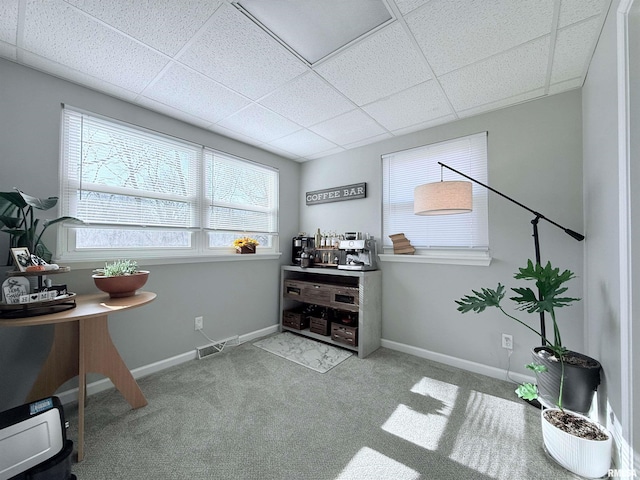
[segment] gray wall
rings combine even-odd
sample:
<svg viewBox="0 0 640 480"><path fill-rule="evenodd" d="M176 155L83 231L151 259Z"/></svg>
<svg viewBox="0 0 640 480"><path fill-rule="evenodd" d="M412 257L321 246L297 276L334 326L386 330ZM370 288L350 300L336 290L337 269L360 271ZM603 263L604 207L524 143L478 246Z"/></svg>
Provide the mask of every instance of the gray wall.
<svg viewBox="0 0 640 480"><path fill-rule="evenodd" d="M299 203L299 164L153 112L16 64L0 59L0 192L17 187L32 195L41 197L58 195L58 168L61 102L90 111L119 119L192 141L278 168L280 172L280 229L283 255L280 260L257 260L234 262L211 262L171 265L152 265L150 278L145 288L158 294L158 299L149 305L134 311L110 316L110 329L116 345L129 368L140 367L190 351L208 341L193 329L193 317L203 314L206 334L215 340L245 334L276 324L278 320L278 288L279 266L290 258L290 238L298 232ZM0 328L0 410L22 403L43 361L52 337L52 327L5 328ZM90 276L91 270L79 270L72 267L72 271L62 276L71 290L80 293L97 293ZM7 245L4 233L0 238L0 264L4 264Z"/></svg>
<svg viewBox="0 0 640 480"><path fill-rule="evenodd" d="M625 252L629 253L633 268L631 281L633 285L632 304L639 305L638 270L640 250L638 223L639 200L636 186L640 180L638 169L640 103L638 99L637 86L640 79L640 65L638 58L640 43L640 25L638 0L634 4L635 14L631 23L632 46L630 53L631 134L630 191L631 198L629 204L631 223L628 227L631 235L630 250L621 251L621 234L626 236L624 225L620 224L620 200L626 201L618 183L621 174L624 179L624 171L619 169L619 132L626 127L619 124L618 95L619 83L617 57L618 53L616 12L619 2L614 1L591 64L583 90L583 118L585 221L588 233L585 255L586 332L588 352L603 362L605 386L599 399L602 414L608 401L619 423L615 427L621 430L626 442L631 443L631 431L635 439L640 438L640 416L636 410L634 418L624 418L631 413L624 407L629 403L628 388L633 389L637 400L640 386L636 380L630 386L628 365L624 363L622 345L635 345L632 371L640 370L638 347L638 318L633 318L634 339L629 339L629 328L622 319L629 306L621 294L621 276L627 276L627 267L620 262ZM610 423L611 418L602 419Z"/></svg>
<svg viewBox="0 0 640 480"><path fill-rule="evenodd" d="M488 130L488 172L490 185L566 227L581 232L583 228L582 172L581 96L579 90L561 94L381 142L303 164L300 197L302 230L357 230L370 233L379 238L381 234L381 154ZM495 311L462 315L457 312L454 300L476 288L486 286L495 288L498 282L513 286L513 273L534 255L531 220L534 215L490 192L489 197L489 234L493 262L487 267L383 262L383 338L388 340L492 367L508 369L508 352L501 348L501 332L513 334L515 348L510 363L512 371L526 374L523 365L530 362L530 349L539 344L539 338ZM571 296L582 297L583 245L548 223L540 222L542 259L575 272L578 278L571 283ZM304 192L363 181L367 182L367 199L308 206L304 205ZM583 351L583 301L558 313L564 343L571 349ZM537 318L530 317L532 323L537 326Z"/></svg>
<svg viewBox="0 0 640 480"><path fill-rule="evenodd" d="M612 8L591 63L587 79L583 88L585 221L588 232L585 255L586 332L589 353L600 360L603 365L607 396L600 399L603 403L607 399L619 415L621 406L620 389L620 311L619 300L620 284L619 280L618 157L618 134L616 34L615 9Z"/></svg>
<svg viewBox="0 0 640 480"><path fill-rule="evenodd" d="M640 321L637 314L640 304L640 193L637 188L632 188L630 192L630 216L631 220L630 231L632 249L631 256L632 270L631 274L632 292L631 305L635 307L632 313L632 318L635 317L632 327L632 338L624 338L632 345L636 346L632 353L632 372L640 372ZM637 87L630 91L631 98L630 113L631 131L636 133L631 137L630 154L630 185L640 185L640 134L640 93ZM629 21L630 41L630 85L640 86L640 2L636 0L633 5ZM640 440L640 412L636 410L633 418L632 433L636 446ZM640 399L640 381L633 381L633 399ZM636 447L635 468L640 470L640 448Z"/></svg>

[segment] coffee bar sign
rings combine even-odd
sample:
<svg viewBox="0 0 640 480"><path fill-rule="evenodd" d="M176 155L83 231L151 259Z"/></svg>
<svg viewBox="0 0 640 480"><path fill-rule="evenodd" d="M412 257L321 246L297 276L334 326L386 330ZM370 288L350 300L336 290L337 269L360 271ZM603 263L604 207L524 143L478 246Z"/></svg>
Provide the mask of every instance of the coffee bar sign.
<svg viewBox="0 0 640 480"><path fill-rule="evenodd" d="M366 197L366 183L357 183L359 184L354 184L337 187L309 192L306 193L306 205L313 205L317 204L341 201L357 199Z"/></svg>

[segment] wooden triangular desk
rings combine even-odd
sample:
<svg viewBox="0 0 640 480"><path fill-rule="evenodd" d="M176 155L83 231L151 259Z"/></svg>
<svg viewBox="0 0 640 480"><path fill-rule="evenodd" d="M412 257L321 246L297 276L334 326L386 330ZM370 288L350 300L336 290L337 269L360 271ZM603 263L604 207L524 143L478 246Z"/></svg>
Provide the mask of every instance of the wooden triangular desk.
<svg viewBox="0 0 640 480"><path fill-rule="evenodd" d="M156 294L151 292L140 292L133 296L112 299L106 294L77 295L76 300L76 308L56 313L17 319L0 319L0 326L16 327L54 324L54 338L50 352L26 400L29 402L53 395L59 387L72 378L78 376L78 461L82 461L84 454L84 415L86 392L86 373L99 373L109 378L117 389L134 409L147 405L147 401L112 341L108 328L108 315L147 304L156 298Z"/></svg>

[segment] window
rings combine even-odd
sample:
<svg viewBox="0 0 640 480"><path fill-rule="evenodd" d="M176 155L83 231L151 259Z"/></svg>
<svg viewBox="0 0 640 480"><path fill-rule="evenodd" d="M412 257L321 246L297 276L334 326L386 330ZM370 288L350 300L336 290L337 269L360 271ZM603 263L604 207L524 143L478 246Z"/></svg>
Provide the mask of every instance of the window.
<svg viewBox="0 0 640 480"><path fill-rule="evenodd" d="M235 238L246 235L257 237L263 252L277 251L278 199L278 174L277 170L162 134L85 113L65 107L63 111L61 178L61 214L81 218L86 225L67 225L60 229L59 249L63 259L94 259L98 250L100 258L114 258L130 254L141 258L232 253L232 243Z"/></svg>
<svg viewBox="0 0 640 480"><path fill-rule="evenodd" d="M404 233L419 254L436 257L442 257L445 250L451 256L468 256L477 252L481 255L488 256L488 218L487 189L473 182L473 211L467 214L432 216L418 216L413 214L413 193L416 186L432 182L443 180L467 180L459 175L445 168L441 170L438 160L484 183L487 183L487 132L478 134L385 155L382 156L383 172L383 246L386 252L393 253L393 247L389 235L400 233Z"/></svg>

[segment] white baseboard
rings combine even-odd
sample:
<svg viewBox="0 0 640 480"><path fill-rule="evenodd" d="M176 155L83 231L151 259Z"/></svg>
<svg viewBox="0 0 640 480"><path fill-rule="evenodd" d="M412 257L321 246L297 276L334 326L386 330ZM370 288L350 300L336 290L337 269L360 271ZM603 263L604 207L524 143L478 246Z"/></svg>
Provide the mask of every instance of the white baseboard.
<svg viewBox="0 0 640 480"><path fill-rule="evenodd" d="M465 370L502 380L508 380L506 370L493 367L408 345L388 340L382 339L380 344L384 347ZM197 349L179 355L131 370L133 377L137 379L195 359L197 358ZM239 336L239 343L245 343L278 332L280 326L277 324ZM110 380L105 378L87 385L87 395L89 396L115 387ZM77 401L78 387L57 394L63 405ZM533 377L512 372L508 372L510 379L519 382L536 382Z"/></svg>
<svg viewBox="0 0 640 480"><path fill-rule="evenodd" d="M535 383L535 377L512 372L508 372L505 370L443 354L412 346L388 340L382 339L381 344L383 347L409 354L472 372L484 375L501 380L510 381Z"/></svg>
<svg viewBox="0 0 640 480"><path fill-rule="evenodd" d="M155 373L180 364L193 360L197 358L197 349L182 354L131 370L132 375L136 379ZM243 335L238 337L240 343L244 343L277 332L279 327L277 324L272 326ZM108 377L91 383L87 385L87 397L115 387ZM78 395L78 387L56 394L63 405L77 401Z"/></svg>

